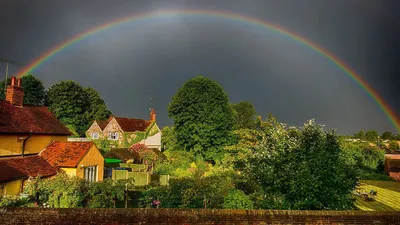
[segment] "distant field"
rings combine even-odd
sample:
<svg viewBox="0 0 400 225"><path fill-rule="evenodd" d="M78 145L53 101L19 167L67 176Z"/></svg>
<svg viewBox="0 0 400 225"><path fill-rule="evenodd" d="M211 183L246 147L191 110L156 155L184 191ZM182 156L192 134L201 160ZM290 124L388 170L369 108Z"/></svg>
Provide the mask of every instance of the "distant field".
<svg viewBox="0 0 400 225"><path fill-rule="evenodd" d="M369 202L357 197L356 205L360 210L365 211L400 211L400 182L390 181L381 181L367 180L363 180L359 182L361 183L360 188L364 189L368 194L372 190L377 191L377 196L375 201L371 201Z"/></svg>

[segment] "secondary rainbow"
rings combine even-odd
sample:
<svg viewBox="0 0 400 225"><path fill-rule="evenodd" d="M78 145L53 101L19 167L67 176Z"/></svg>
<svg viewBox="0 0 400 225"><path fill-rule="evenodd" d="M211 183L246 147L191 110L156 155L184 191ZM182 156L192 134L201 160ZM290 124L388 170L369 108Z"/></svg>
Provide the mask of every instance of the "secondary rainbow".
<svg viewBox="0 0 400 225"><path fill-rule="evenodd" d="M366 92L368 96L372 98L378 106L387 116L398 132L400 132L400 121L392 109L378 93L351 68L338 58L323 48L299 35L292 32L278 25L274 24L255 18L230 12L206 10L193 10L186 9L182 10L166 10L137 14L131 16L120 18L110 22L97 26L75 36L59 44L41 55L20 71L17 75L19 77L32 72L42 64L59 52L67 48L75 43L92 35L116 26L128 23L137 23L153 19L157 19L166 18L172 16L194 16L227 19L234 22L242 22L254 25L280 33L312 49L329 60L336 65L350 78L354 81Z"/></svg>

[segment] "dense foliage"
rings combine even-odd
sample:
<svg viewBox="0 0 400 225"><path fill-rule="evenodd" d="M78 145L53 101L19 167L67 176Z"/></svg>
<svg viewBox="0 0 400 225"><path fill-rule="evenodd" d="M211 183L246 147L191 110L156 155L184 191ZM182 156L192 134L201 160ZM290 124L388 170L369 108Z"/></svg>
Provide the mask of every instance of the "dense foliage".
<svg viewBox="0 0 400 225"><path fill-rule="evenodd" d="M110 208L115 207L115 202L118 200L123 200L125 196L125 189L132 189L133 184L131 180L122 180L114 181L107 179L101 182L97 182L91 183L87 182L83 179L76 177L69 177L65 174L59 174L53 179L42 179L38 178L29 180L24 191L30 196L30 201L34 202L39 205L43 205L44 204L50 207L59 208L73 208L80 207L103 208Z"/></svg>
<svg viewBox="0 0 400 225"><path fill-rule="evenodd" d="M255 120L256 112L254 107L250 102L242 101L240 102L235 104L231 104L231 107L233 111L233 126L235 130L242 129L251 129L255 127Z"/></svg>
<svg viewBox="0 0 400 225"><path fill-rule="evenodd" d="M180 88L170 103L168 108L169 116L174 119L174 131L178 146L182 149L193 152L203 157L207 160L212 160L217 161L223 159L223 147L231 142L232 120L232 111L229 105L227 95L219 84L211 79L205 78L200 76L189 80Z"/></svg>
<svg viewBox="0 0 400 225"><path fill-rule="evenodd" d="M391 180L391 178L387 176L384 172L384 161L385 151L378 148L379 147L374 147L364 143L355 143L343 141L341 145L344 154L347 160L347 164L356 168L359 178L363 180Z"/></svg>
<svg viewBox="0 0 400 225"><path fill-rule="evenodd" d="M100 95L93 88L85 88L73 81L60 81L60 82L50 87L48 91L48 101L49 107L53 114L65 125L80 136L84 136L86 131L94 120L103 120L109 117L110 113Z"/></svg>
<svg viewBox="0 0 400 225"><path fill-rule="evenodd" d="M273 117L269 117L266 121L263 121L260 127L263 134L262 138L253 149L249 162L247 171L247 175L255 180L261 187L262 191L273 198L265 199L271 205L285 209L348 209L353 207L353 199L351 194L355 187L357 182L355 170L345 164L345 160L342 155L339 143L335 134L331 131L327 132L323 130L321 126L312 121L308 122L301 128L287 127L283 124L278 123Z"/></svg>
<svg viewBox="0 0 400 225"><path fill-rule="evenodd" d="M192 176L171 179L168 186L152 186L145 190L141 199L141 203L142 207L152 207L152 204L155 200L160 202L160 208L223 208L224 198L234 187L234 183L230 174L222 173L205 176L201 173L196 173Z"/></svg>

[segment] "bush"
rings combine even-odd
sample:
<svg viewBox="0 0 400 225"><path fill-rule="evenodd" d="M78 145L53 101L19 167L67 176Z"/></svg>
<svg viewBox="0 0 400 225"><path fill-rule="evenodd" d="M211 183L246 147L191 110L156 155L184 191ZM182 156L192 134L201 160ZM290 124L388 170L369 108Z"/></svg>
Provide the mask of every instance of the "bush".
<svg viewBox="0 0 400 225"><path fill-rule="evenodd" d="M363 144L358 144L346 142L343 142L341 145L343 155L345 156L348 165L356 166L360 173L364 172L373 173L379 173L383 174L384 170L384 161L385 151L380 149Z"/></svg>
<svg viewBox="0 0 400 225"><path fill-rule="evenodd" d="M224 198L234 186L233 182L232 175L227 173L217 174L213 174L206 177L199 173L195 173L192 177L174 178L170 180L169 186L161 186L157 185L148 187L143 192L143 196L140 200L140 205L147 208L153 206L153 201L160 201L159 207L164 208L223 208Z"/></svg>
<svg viewBox="0 0 400 225"><path fill-rule="evenodd" d="M224 198L223 208L226 209L253 209L253 202L250 198L250 197L246 195L243 191L236 189L234 189L230 191Z"/></svg>
<svg viewBox="0 0 400 225"><path fill-rule="evenodd" d="M29 199L25 198L21 198L18 196L9 195L5 195L1 197L0 198L0 208L9 207L20 207L27 206L29 202Z"/></svg>
<svg viewBox="0 0 400 225"><path fill-rule="evenodd" d="M65 174L61 173L52 179L45 179L35 178L28 181L24 192L30 195L31 200L40 204L46 203L49 207L56 208L77 208L81 207L100 208L104 208L115 207L115 201L124 199L125 190L126 188L131 189L133 185L132 179L126 180L119 180L115 182L109 179L99 182L90 183L78 177L69 177ZM132 184L127 186L126 184Z"/></svg>

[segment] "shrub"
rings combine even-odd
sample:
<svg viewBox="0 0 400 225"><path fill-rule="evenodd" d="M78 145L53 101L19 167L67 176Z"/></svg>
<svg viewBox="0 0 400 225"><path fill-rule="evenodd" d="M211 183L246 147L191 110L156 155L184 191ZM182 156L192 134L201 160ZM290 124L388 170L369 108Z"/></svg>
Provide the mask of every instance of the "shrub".
<svg viewBox="0 0 400 225"><path fill-rule="evenodd" d="M18 196L9 195L5 195L1 197L0 198L0 208L9 207L20 207L27 206L29 202L29 199L25 198L21 198Z"/></svg>
<svg viewBox="0 0 400 225"><path fill-rule="evenodd" d="M253 202L250 198L250 197L246 195L243 191L236 189L234 189L230 191L224 198L223 208L226 209L253 209Z"/></svg>

